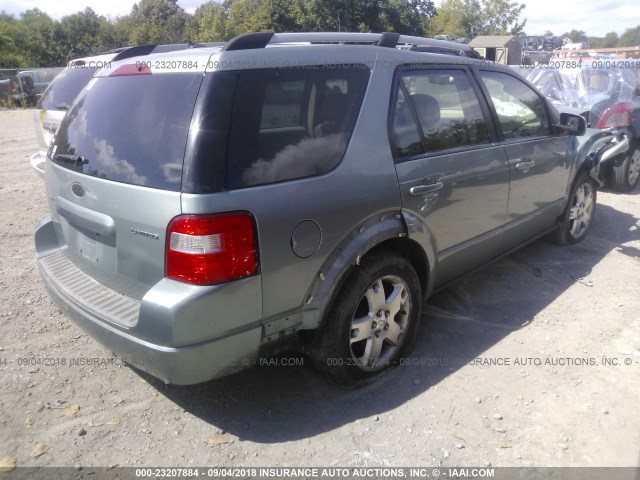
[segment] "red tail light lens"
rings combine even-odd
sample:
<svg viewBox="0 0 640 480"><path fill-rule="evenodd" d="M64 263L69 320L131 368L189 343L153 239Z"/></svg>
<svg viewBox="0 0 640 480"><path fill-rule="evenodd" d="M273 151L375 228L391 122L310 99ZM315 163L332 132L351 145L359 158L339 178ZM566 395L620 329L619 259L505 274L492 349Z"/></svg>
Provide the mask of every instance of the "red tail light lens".
<svg viewBox="0 0 640 480"><path fill-rule="evenodd" d="M632 111L632 107L631 103L625 102L621 102L607 107L598 121L595 128L601 129L622 127L631 126Z"/></svg>
<svg viewBox="0 0 640 480"><path fill-rule="evenodd" d="M258 249L255 221L250 214L235 213L224 215L184 215L174 218L168 228L166 254L166 276L172 279L194 284L203 285L219 284L259 274Z"/></svg>

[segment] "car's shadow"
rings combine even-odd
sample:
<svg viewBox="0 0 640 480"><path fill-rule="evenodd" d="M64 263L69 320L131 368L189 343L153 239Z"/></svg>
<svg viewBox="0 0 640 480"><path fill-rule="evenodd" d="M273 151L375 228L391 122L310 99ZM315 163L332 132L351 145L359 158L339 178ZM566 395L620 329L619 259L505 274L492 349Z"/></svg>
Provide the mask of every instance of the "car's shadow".
<svg viewBox="0 0 640 480"><path fill-rule="evenodd" d="M381 414L397 407L435 385L462 366L468 364L511 332L525 327L544 309L571 286L580 283L582 288L589 289L589 275L593 267L614 250L633 256L640 255L637 248L620 245L639 238L638 227L639 219L604 205L598 205L598 216L587 239L580 244L568 247L557 247L545 240L538 241L458 282L451 287L432 296L424 306L423 321L415 347L410 357L412 365L399 366L375 382L357 390L345 390L326 383L314 371L308 358L300 356L304 366L262 366L204 384L190 387L166 387L159 381L143 375L157 390L192 414L214 426L242 439L265 443L289 441L312 437L362 418Z"/></svg>

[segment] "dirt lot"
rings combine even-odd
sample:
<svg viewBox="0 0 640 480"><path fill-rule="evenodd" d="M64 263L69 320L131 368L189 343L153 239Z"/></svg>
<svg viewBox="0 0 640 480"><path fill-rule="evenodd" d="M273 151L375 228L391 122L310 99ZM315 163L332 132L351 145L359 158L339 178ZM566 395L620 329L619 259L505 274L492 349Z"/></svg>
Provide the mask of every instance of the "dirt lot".
<svg viewBox="0 0 640 480"><path fill-rule="evenodd" d="M31 111L1 111L0 116L0 425L0 457L15 457L18 466L309 466L638 466L640 456L640 187L628 195L600 192L597 217L589 238L579 245L563 249L541 240L432 297L426 306L420 336L409 366L402 366L363 390L345 391L323 383L303 357L297 366L263 366L197 387L167 387L122 365L59 312L47 295L37 272L32 235L46 211L44 182L28 167L28 156L36 150ZM25 365L23 359L42 363Z"/></svg>

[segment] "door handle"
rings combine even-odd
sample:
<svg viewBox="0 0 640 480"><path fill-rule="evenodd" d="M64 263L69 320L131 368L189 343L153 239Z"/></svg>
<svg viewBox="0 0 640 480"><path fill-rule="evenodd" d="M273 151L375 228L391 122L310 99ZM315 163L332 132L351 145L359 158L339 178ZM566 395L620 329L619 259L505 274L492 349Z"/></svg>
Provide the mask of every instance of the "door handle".
<svg viewBox="0 0 640 480"><path fill-rule="evenodd" d="M442 189L444 185L442 182L436 182L436 183L424 185L419 185L411 187L409 191L411 195L421 195L438 191Z"/></svg>
<svg viewBox="0 0 640 480"><path fill-rule="evenodd" d="M515 167L520 170L528 170L535 166L535 161L525 161L517 163Z"/></svg>

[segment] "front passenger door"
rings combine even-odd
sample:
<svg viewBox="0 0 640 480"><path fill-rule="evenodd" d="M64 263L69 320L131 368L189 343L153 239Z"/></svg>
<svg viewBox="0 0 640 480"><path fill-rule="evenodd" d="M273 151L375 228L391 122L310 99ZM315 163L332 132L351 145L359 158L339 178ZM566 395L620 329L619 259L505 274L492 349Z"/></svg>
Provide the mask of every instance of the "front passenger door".
<svg viewBox="0 0 640 480"><path fill-rule="evenodd" d="M512 75L494 70L480 70L479 75L486 94L493 107L494 122L499 128L499 136L509 162L510 186L508 206L509 232L505 232L503 246L507 249L520 244L553 225L554 221L562 212L564 205L570 171L570 156L571 140L569 136L555 134L549 119L545 101L535 90L521 80Z"/></svg>

